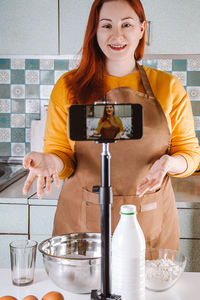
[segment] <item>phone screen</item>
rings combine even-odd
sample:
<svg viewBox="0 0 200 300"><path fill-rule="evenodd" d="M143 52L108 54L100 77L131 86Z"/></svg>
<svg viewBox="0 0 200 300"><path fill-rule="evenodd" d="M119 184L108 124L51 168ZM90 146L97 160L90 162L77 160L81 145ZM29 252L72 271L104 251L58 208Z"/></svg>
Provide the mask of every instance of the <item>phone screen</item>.
<svg viewBox="0 0 200 300"><path fill-rule="evenodd" d="M142 137L143 129L142 106L139 104L121 104L105 103L107 104L85 105L74 105L70 107L69 112L69 133L70 139L74 140L78 140L106 142L112 142L116 140L124 140L139 139Z"/></svg>

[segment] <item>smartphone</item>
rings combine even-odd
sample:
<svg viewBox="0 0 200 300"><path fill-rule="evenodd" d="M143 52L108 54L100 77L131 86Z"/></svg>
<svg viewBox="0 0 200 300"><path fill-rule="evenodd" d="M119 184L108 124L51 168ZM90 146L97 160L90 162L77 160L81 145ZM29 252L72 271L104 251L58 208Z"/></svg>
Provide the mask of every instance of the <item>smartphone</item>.
<svg viewBox="0 0 200 300"><path fill-rule="evenodd" d="M140 139L143 134L143 107L139 104L129 104L131 103L123 104L114 104L109 102L105 104L73 105L69 108L69 136L71 140L78 141L98 141L102 143L107 143L112 142L118 140L131 140Z"/></svg>

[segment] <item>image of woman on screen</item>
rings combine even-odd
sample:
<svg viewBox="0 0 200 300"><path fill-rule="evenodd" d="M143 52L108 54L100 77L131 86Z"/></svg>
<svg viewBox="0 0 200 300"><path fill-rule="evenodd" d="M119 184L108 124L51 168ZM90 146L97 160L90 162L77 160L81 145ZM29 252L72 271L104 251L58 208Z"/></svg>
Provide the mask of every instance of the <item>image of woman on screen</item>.
<svg viewBox="0 0 200 300"><path fill-rule="evenodd" d="M114 105L110 105L110 104L105 106L104 111L103 117L100 119L96 130L96 134L101 134L100 140L101 139L118 139L124 134L124 130L122 122L120 118L116 116L115 115L115 110Z"/></svg>

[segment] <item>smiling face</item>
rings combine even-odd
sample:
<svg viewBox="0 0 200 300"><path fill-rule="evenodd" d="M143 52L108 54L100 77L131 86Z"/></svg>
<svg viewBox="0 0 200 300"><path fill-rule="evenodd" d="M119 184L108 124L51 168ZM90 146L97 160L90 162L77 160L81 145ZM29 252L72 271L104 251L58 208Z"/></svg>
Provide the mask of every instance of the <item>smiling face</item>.
<svg viewBox="0 0 200 300"><path fill-rule="evenodd" d="M109 115L109 117L113 115L113 113L114 109L112 105L106 105L106 113L108 117Z"/></svg>
<svg viewBox="0 0 200 300"><path fill-rule="evenodd" d="M139 18L133 9L127 1L122 0L120 1L115 1L105 2L102 7L100 11L98 28L97 29L97 39L99 46L106 57L107 61L126 60L133 60L135 51L138 45L139 41L142 37L144 32L145 24L141 24Z"/></svg>

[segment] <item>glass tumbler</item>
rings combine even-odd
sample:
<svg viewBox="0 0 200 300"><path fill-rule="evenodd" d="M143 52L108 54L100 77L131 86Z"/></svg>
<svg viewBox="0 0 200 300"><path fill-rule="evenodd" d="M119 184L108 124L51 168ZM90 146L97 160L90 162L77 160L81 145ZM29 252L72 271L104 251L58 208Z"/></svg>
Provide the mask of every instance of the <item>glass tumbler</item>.
<svg viewBox="0 0 200 300"><path fill-rule="evenodd" d="M36 241L32 240L17 240L10 243L10 250L11 268L11 272L12 280L13 284L19 286L23 286L31 284L33 282L34 276L35 265L36 257L37 246L38 244Z"/></svg>

